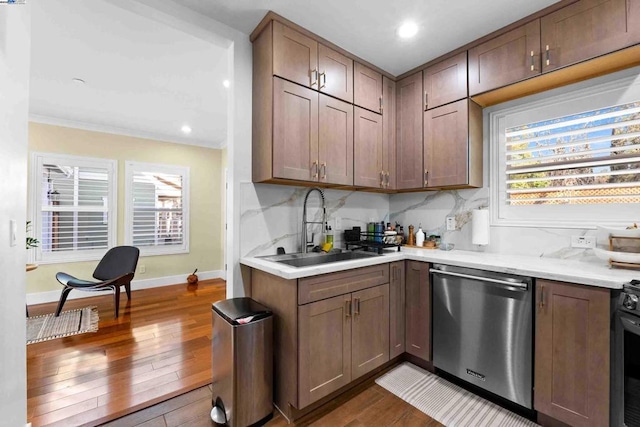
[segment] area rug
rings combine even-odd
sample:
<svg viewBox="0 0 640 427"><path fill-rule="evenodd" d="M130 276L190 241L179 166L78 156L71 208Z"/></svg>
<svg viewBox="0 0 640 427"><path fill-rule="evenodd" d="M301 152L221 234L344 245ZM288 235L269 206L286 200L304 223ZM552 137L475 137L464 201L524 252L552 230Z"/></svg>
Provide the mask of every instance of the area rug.
<svg viewBox="0 0 640 427"><path fill-rule="evenodd" d="M523 427L538 426L533 422L526 419L457 386L429 372L409 363L404 363L376 379L376 383L439 422L450 427L482 426L501 427Z"/></svg>
<svg viewBox="0 0 640 427"><path fill-rule="evenodd" d="M27 344L31 344L68 336L97 331L99 319L98 311L96 306L90 306L85 308L61 312L60 317L55 317L53 313L45 315L31 317L27 318Z"/></svg>

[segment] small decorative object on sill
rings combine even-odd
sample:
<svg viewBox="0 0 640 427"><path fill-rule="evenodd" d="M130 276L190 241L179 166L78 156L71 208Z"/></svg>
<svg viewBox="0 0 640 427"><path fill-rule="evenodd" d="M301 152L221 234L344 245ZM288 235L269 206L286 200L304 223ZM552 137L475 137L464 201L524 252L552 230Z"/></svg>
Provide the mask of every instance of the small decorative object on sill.
<svg viewBox="0 0 640 427"><path fill-rule="evenodd" d="M198 269L196 268L192 274L191 274L187 277L187 281L189 285L197 285L198 281L198 277L196 274L196 273Z"/></svg>

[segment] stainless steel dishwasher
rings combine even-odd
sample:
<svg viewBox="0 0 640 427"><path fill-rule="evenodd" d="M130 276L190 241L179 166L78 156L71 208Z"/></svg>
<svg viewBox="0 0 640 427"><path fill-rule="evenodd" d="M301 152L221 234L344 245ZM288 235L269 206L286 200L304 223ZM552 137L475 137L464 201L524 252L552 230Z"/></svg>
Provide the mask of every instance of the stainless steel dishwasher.
<svg viewBox="0 0 640 427"><path fill-rule="evenodd" d="M435 367L472 384L532 410L533 288L532 278L459 267L435 264L431 267L433 294L433 363Z"/></svg>

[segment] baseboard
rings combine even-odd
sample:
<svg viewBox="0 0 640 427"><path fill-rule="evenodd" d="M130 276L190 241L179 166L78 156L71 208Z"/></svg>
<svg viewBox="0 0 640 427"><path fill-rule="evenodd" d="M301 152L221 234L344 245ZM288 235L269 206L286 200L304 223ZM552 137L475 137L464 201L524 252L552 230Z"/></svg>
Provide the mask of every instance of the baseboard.
<svg viewBox="0 0 640 427"><path fill-rule="evenodd" d="M184 274L145 279L134 279L131 283L131 287L132 291L178 284L182 283L186 283L186 277L189 273ZM27 305L32 305L59 301L62 286L59 290L34 293L28 293L26 296ZM204 280L220 278L226 281L226 275L224 270L213 270L215 271L197 272L199 280ZM86 298L98 295L93 292L71 292L68 297L68 300ZM107 289L105 292L109 292Z"/></svg>

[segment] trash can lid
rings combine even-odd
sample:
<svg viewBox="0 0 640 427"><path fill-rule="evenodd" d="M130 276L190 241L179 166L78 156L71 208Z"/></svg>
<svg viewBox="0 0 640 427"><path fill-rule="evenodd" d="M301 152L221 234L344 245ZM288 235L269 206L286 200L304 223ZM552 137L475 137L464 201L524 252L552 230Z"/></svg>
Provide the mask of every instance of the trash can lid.
<svg viewBox="0 0 640 427"><path fill-rule="evenodd" d="M221 316L230 323L236 325L246 324L255 321L263 319L272 315L271 310L248 297L239 297L220 301L213 303L213 309Z"/></svg>

